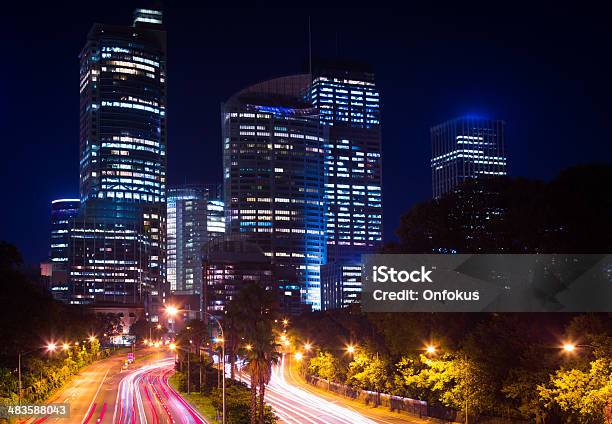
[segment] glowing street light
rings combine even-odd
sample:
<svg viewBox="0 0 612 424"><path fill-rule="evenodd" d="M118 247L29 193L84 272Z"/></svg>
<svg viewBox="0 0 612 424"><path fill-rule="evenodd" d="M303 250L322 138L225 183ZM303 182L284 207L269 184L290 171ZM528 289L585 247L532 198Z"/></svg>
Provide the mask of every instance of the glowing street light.
<svg viewBox="0 0 612 424"><path fill-rule="evenodd" d="M177 345L174 343L170 343L169 348L172 352L173 351L177 349Z"/></svg>
<svg viewBox="0 0 612 424"><path fill-rule="evenodd" d="M64 343L62 346L62 348L65 352L66 351L70 349L70 345L68 343Z"/></svg>
<svg viewBox="0 0 612 424"><path fill-rule="evenodd" d="M310 343L306 343L305 345L304 343L304 350L309 351L311 350L312 346Z"/></svg>
<svg viewBox="0 0 612 424"><path fill-rule="evenodd" d="M567 352L571 352L575 351L576 347L576 345L572 343L565 343L563 346L563 350Z"/></svg>
<svg viewBox="0 0 612 424"><path fill-rule="evenodd" d="M89 338L90 343L91 342L94 342L96 339L97 338L93 335L92 334Z"/></svg>
<svg viewBox="0 0 612 424"><path fill-rule="evenodd" d="M46 348L48 352L54 352L57 348L56 344L53 342L51 342L47 344Z"/></svg>
<svg viewBox="0 0 612 424"><path fill-rule="evenodd" d="M161 324L157 324L157 328L159 331L162 327L162 325Z"/></svg>
<svg viewBox="0 0 612 424"><path fill-rule="evenodd" d="M299 361L303 358L303 354L300 352L296 352L294 356L297 361Z"/></svg>
<svg viewBox="0 0 612 424"><path fill-rule="evenodd" d="M289 321L287 319L283 319L283 325L286 326L288 325Z"/></svg>
<svg viewBox="0 0 612 424"><path fill-rule="evenodd" d="M432 354L436 353L436 347L432 345L427 345L426 347L426 351L428 354Z"/></svg>
<svg viewBox="0 0 612 424"><path fill-rule="evenodd" d="M351 354L351 355L355 353L356 349L357 348L353 345L347 345L346 349L347 353Z"/></svg>
<svg viewBox="0 0 612 424"><path fill-rule="evenodd" d="M245 347L246 350L250 351L252 350L252 346L251 344L247 344Z"/></svg>
<svg viewBox="0 0 612 424"><path fill-rule="evenodd" d="M169 316L173 316L177 315L178 311L178 308L170 305L165 308L166 312Z"/></svg>

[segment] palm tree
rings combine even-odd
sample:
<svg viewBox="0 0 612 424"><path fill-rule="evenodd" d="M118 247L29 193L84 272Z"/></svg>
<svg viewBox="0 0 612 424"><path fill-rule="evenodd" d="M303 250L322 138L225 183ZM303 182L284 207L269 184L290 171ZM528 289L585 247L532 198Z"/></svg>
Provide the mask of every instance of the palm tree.
<svg viewBox="0 0 612 424"><path fill-rule="evenodd" d="M272 330L271 321L259 321L256 324L253 332L248 339L252 349L247 351L247 369L250 375L251 383L251 423L256 424L258 416L259 418L259 424L264 424L265 398L265 386L269 383L272 373L272 366L277 364L280 357ZM259 405L257 405L257 389L259 389Z"/></svg>

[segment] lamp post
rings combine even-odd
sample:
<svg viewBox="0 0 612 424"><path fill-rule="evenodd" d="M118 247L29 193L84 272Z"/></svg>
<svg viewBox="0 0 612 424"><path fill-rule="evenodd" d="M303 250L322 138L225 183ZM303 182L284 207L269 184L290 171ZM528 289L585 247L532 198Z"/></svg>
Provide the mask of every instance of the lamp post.
<svg viewBox="0 0 612 424"><path fill-rule="evenodd" d="M226 394L225 371L225 340L223 328L219 320L213 315L203 310L203 314L210 317L215 321L219 328L221 336L220 341L217 337L216 341L221 342L222 354L222 369L223 367L222 376L222 424L226 424Z"/></svg>

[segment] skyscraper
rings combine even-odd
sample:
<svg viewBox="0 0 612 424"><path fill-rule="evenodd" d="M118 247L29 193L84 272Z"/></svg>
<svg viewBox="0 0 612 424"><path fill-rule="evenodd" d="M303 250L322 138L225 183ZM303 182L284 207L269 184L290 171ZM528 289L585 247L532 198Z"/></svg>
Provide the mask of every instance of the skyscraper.
<svg viewBox="0 0 612 424"><path fill-rule="evenodd" d="M320 309L320 268L326 257L323 193L324 185L324 143L326 139L325 127L320 125L318 113L306 97L311 81L310 74L279 78L254 85L235 94L222 106L224 194L226 209L226 228L229 235L241 235L259 247L272 261L273 265L294 270L297 278L281 287L281 292L302 291L302 301L316 309Z"/></svg>
<svg viewBox="0 0 612 424"><path fill-rule="evenodd" d="M382 174L380 114L380 95L376 85L372 69L368 65L339 61L316 61L309 96L319 112L321 124L329 128L329 139L325 146L325 194L327 233L327 265L323 271L322 288L323 308L327 309L340 307L355 299L360 287L360 278L346 277L361 261L361 254L374 252L382 243Z"/></svg>
<svg viewBox="0 0 612 424"><path fill-rule="evenodd" d="M461 117L443 123L431 128L432 157L431 161L433 197L437 198L450 191L467 179L488 176L500 176L507 175L507 160L504 143L504 122L500 120L495 120L476 117Z"/></svg>
<svg viewBox="0 0 612 424"><path fill-rule="evenodd" d="M179 294L200 294L202 279L202 248L209 239L224 232L223 204L217 198L217 187L198 185L169 188L167 202L167 218L168 222L167 239L167 255L168 259L167 272L171 292Z"/></svg>
<svg viewBox="0 0 612 424"><path fill-rule="evenodd" d="M80 190L81 210L71 234L73 243L70 260L72 292L86 303L94 303L101 299L116 302L145 302L149 309L162 303L165 292L166 254L165 250L166 218L165 204L166 186L166 34L162 24L162 13L156 10L136 9L133 24L129 26L94 24L87 37L87 41L80 55Z"/></svg>
<svg viewBox="0 0 612 424"><path fill-rule="evenodd" d="M68 284L71 230L73 225L74 218L78 215L80 207L80 199L58 199L51 202L51 226L50 249L50 269L47 269L47 275L49 282L49 288L54 298L64 301L69 301L68 297L69 289Z"/></svg>

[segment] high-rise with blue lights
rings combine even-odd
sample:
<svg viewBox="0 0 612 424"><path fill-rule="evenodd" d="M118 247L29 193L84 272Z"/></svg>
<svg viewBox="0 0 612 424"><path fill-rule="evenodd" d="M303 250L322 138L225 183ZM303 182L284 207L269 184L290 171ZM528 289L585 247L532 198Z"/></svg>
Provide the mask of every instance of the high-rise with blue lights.
<svg viewBox="0 0 612 424"><path fill-rule="evenodd" d="M329 138L325 145L325 190L327 245L327 265L323 271L322 290L322 307L326 309L341 307L355 301L360 290L360 278L353 278L353 268L360 266L362 254L375 252L382 243L383 214L380 109L380 96L372 70L367 65L335 61L319 61L315 64L309 96L313 104L319 111L321 124L329 129Z"/></svg>
<svg viewBox="0 0 612 424"><path fill-rule="evenodd" d="M162 24L162 12L149 9L136 9L132 26L124 26L95 23L89 32L86 43L80 55L80 190L81 210L72 233L74 244L72 248L71 268L72 292L86 304L101 301L145 303L149 309L162 304L165 292L166 266L165 238L166 234L166 33Z"/></svg>
<svg viewBox="0 0 612 424"><path fill-rule="evenodd" d="M507 175L507 159L504 142L504 122L500 120L495 120L477 117L460 117L435 126L431 130L432 157L431 161L433 197L438 198L450 191L467 179L491 176L502 176Z"/></svg>
<svg viewBox="0 0 612 424"><path fill-rule="evenodd" d="M324 202L324 150L327 128L320 124L318 110L305 98L312 80L309 74L279 78L254 85L235 94L222 106L224 194L226 209L226 227L229 235L240 235L260 248L271 260L274 267L295 271L295 281L285 281L279 289L289 297L297 290L301 293L301 300L315 309L321 308L320 291L320 268L326 257L326 232Z"/></svg>

